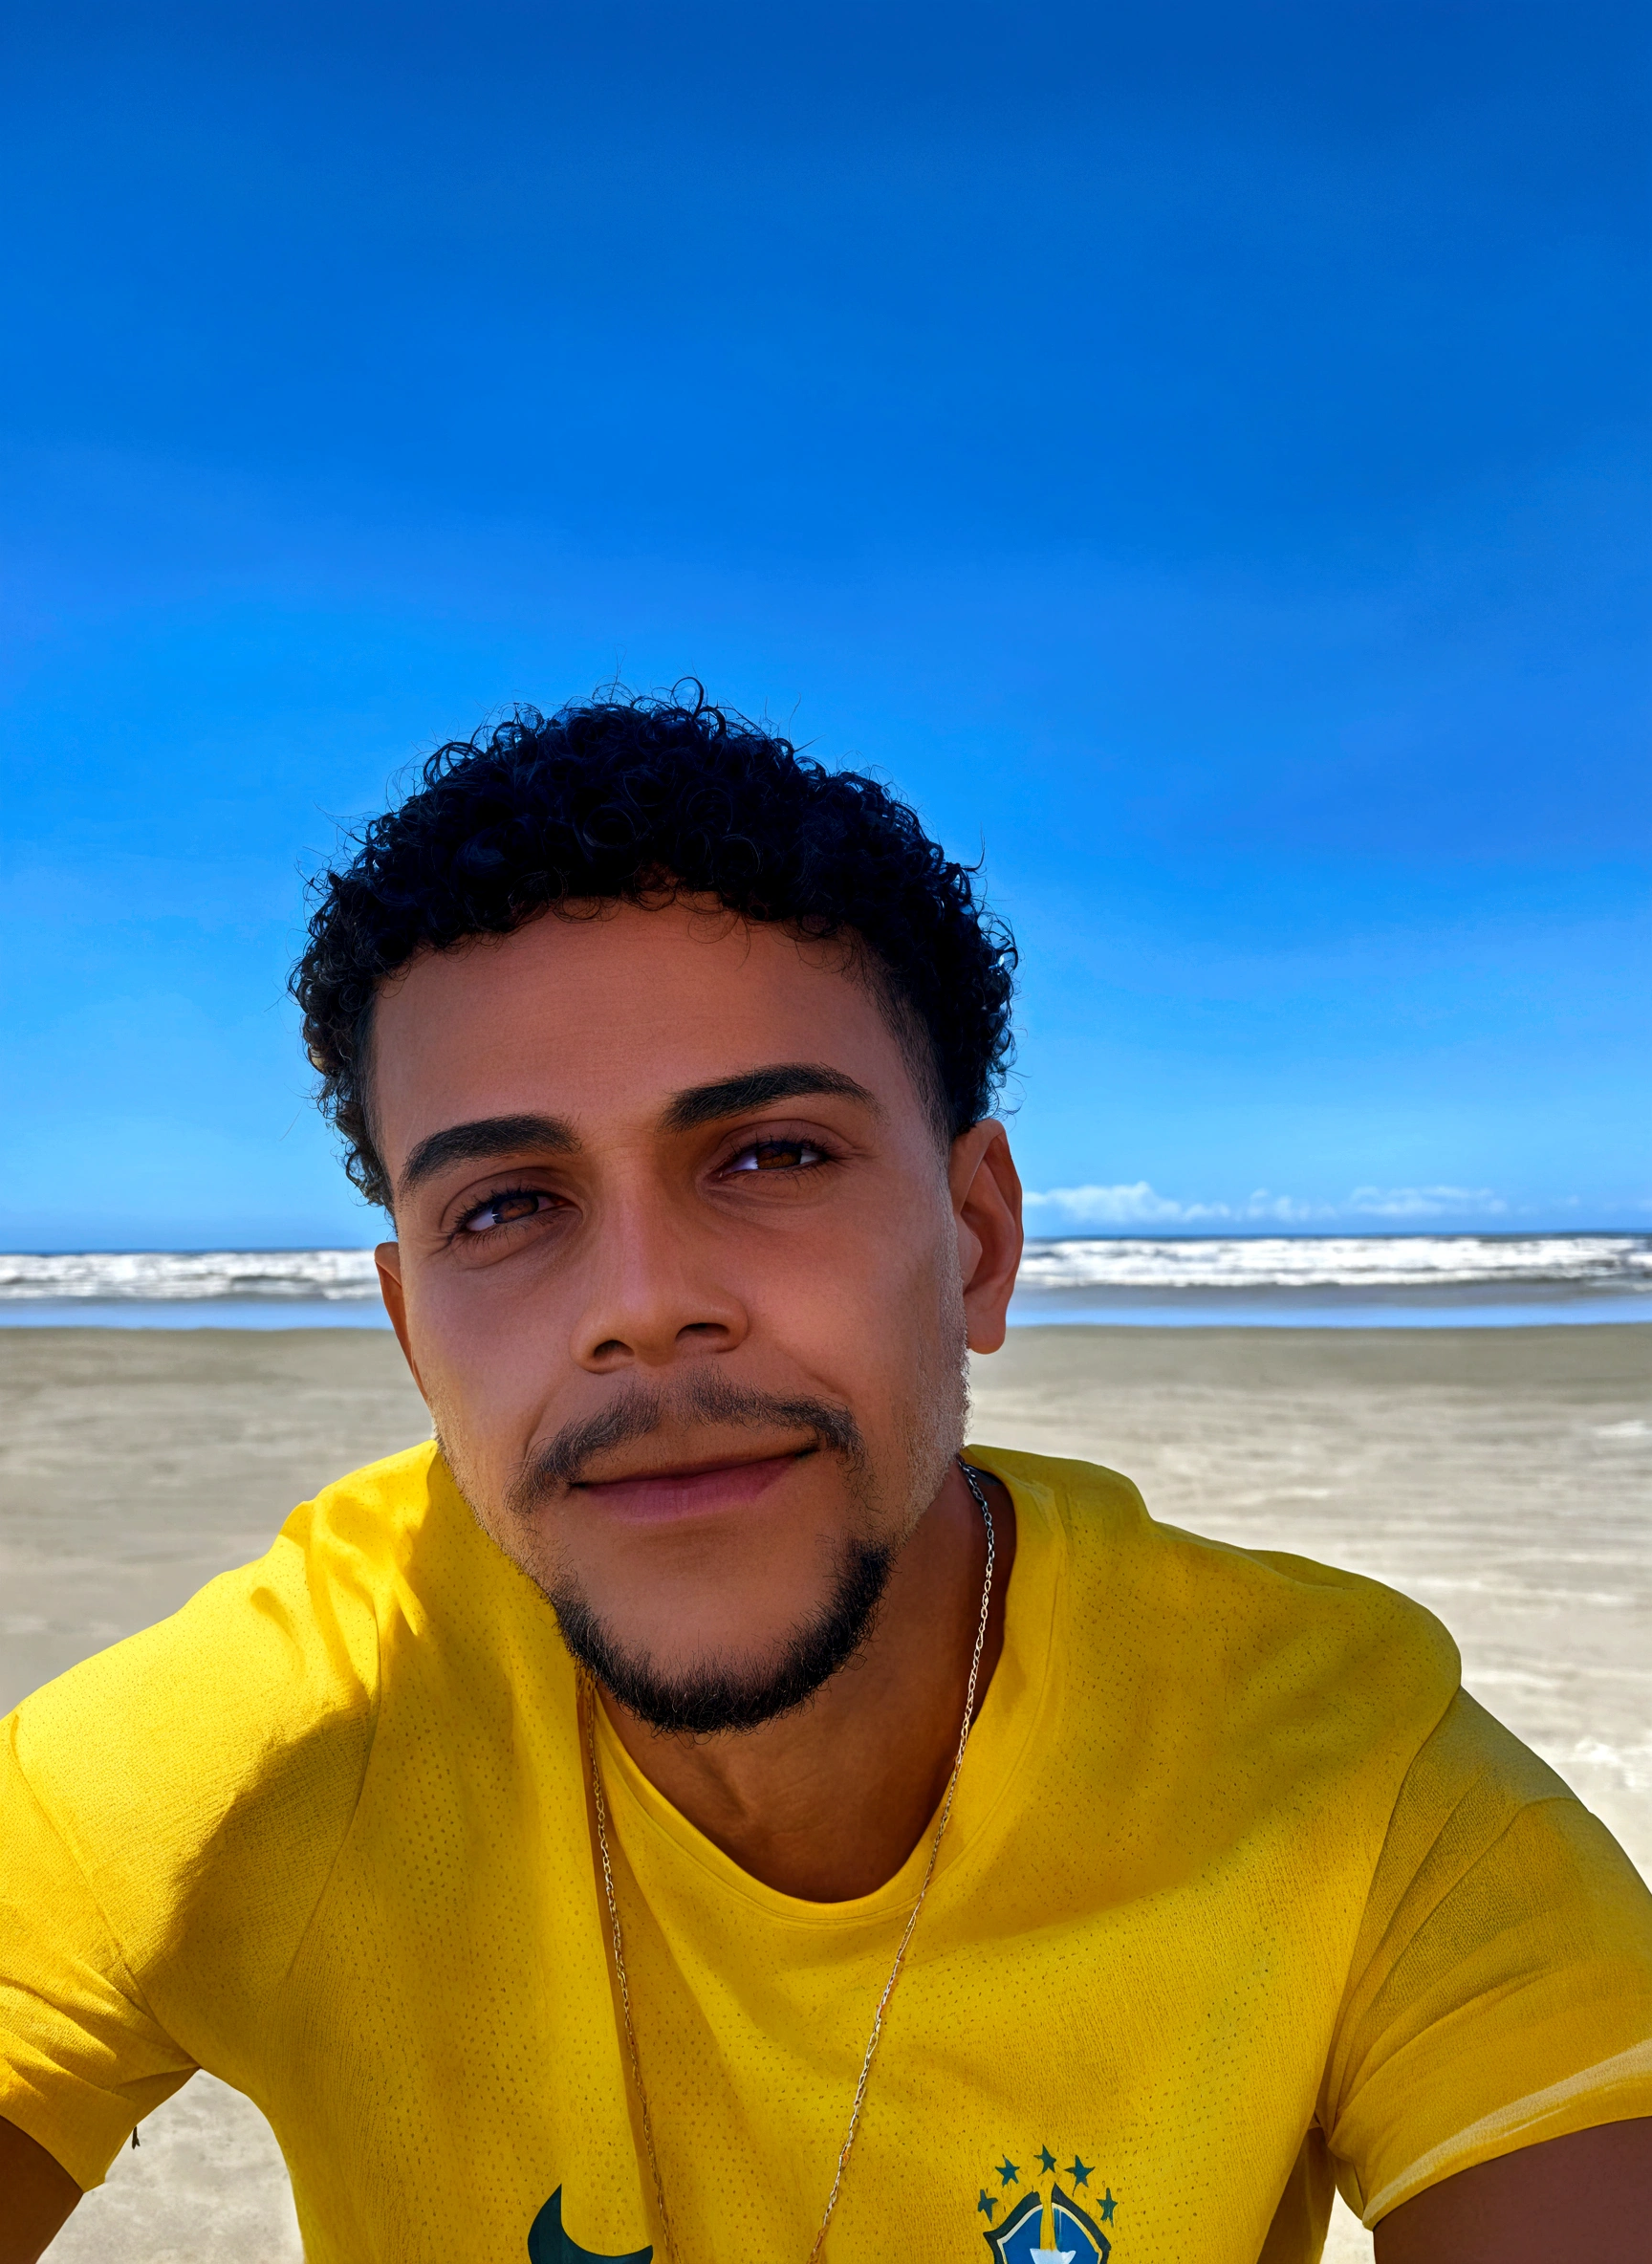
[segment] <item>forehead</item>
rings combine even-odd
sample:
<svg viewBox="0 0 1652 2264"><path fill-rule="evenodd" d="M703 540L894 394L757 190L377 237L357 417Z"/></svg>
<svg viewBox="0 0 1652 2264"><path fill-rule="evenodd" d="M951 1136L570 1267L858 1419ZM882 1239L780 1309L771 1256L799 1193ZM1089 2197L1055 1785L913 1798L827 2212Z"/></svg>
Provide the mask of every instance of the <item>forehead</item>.
<svg viewBox="0 0 1652 2264"><path fill-rule="evenodd" d="M680 904L648 911L621 903L585 919L545 915L505 938L478 938L449 951L424 956L385 986L375 1007L371 1067L374 1113L390 1167L424 1134L445 1124L489 1116L541 1112L587 1123L658 1113L663 1098L762 1064L806 1060L839 1069L894 1107L922 1108L905 1058L874 990L844 945L802 942L781 929Z"/></svg>

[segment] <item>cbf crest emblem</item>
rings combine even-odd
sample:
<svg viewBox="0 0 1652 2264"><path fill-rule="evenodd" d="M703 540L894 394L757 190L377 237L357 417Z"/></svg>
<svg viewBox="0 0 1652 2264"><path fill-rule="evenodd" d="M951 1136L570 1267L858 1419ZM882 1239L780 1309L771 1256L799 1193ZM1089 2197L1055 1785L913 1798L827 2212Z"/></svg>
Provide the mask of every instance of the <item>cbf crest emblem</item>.
<svg viewBox="0 0 1652 2264"><path fill-rule="evenodd" d="M1113 2243L1101 2226L1112 2223L1118 2205L1109 2186L1094 2190L1095 2166L1075 2153L1071 2165L1063 2168L1046 2144L1024 2165L1011 2160L1007 2151L982 2186L976 2212L987 2220L986 2244L998 2264L1108 2264Z"/></svg>

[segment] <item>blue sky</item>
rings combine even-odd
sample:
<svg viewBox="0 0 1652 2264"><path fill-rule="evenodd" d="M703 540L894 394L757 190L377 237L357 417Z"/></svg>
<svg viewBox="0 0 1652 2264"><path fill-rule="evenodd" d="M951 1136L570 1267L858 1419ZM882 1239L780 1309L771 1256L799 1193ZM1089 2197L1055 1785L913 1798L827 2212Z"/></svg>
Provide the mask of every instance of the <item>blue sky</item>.
<svg viewBox="0 0 1652 2264"><path fill-rule="evenodd" d="M1026 951L1017 1136L1037 1227L1652 1226L1648 708L1648 33L1643 10L1601 5L953 5L632 6L85 8L22 10L5 76L4 686L2 1245L41 1249L372 1239L309 1106L282 978L299 934L302 878L420 753L518 698L551 707L614 676L647 689L689 673L829 756L876 766L986 872Z"/></svg>

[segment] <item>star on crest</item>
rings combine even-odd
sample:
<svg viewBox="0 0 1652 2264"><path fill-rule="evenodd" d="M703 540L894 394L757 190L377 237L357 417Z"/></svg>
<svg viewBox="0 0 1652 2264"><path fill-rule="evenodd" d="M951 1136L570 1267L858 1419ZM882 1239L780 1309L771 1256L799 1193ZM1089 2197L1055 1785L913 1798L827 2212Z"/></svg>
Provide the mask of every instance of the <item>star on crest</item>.
<svg viewBox="0 0 1652 2264"><path fill-rule="evenodd" d="M1045 2145L1039 2149L1039 2159L1044 2174L1051 2174L1056 2167L1056 2159Z"/></svg>
<svg viewBox="0 0 1652 2264"><path fill-rule="evenodd" d="M978 2213L983 2213L990 2224L998 2203L997 2198L990 2195L983 2188L980 2192L977 2207Z"/></svg>
<svg viewBox="0 0 1652 2264"><path fill-rule="evenodd" d="M1013 2164L1007 2155L997 2170L1002 2187L1007 2187L1012 2183L1019 2183L1019 2166Z"/></svg>
<svg viewBox="0 0 1652 2264"><path fill-rule="evenodd" d="M1100 2217L1104 2223L1110 2223L1113 2219L1117 2202L1108 2188L1099 2205Z"/></svg>
<svg viewBox="0 0 1652 2264"><path fill-rule="evenodd" d="M1068 2173L1072 2178L1076 2186L1086 2186L1095 2166L1085 2166L1076 2152L1074 2161Z"/></svg>

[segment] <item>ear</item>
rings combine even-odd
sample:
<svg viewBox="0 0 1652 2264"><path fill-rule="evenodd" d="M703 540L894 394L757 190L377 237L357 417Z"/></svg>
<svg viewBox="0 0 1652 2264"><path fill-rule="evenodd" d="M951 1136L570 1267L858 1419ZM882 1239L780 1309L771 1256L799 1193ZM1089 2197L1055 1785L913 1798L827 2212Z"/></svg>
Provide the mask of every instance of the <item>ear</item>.
<svg viewBox="0 0 1652 2264"><path fill-rule="evenodd" d="M377 1246L374 1252L382 1301L414 1381L428 1404L409 1339L399 1244L390 1240Z"/></svg>
<svg viewBox="0 0 1652 2264"><path fill-rule="evenodd" d="M959 1259L969 1348L978 1353L995 1352L1005 1340L1007 1308L1015 1281L1023 1247L1022 1190L1004 1124L990 1119L968 1129L951 1144L948 1168L948 1184L957 1229Z"/></svg>

